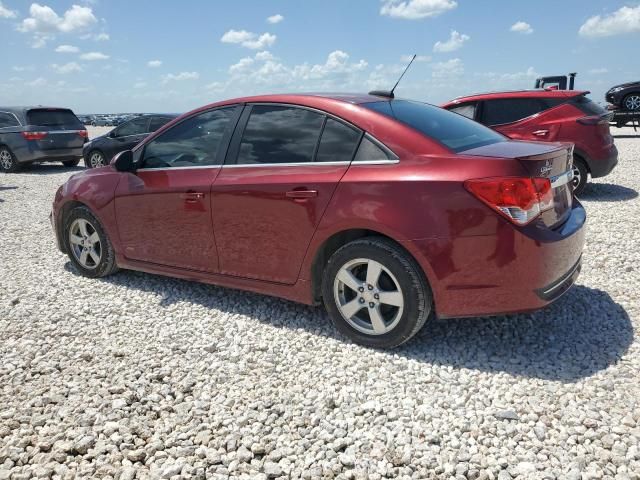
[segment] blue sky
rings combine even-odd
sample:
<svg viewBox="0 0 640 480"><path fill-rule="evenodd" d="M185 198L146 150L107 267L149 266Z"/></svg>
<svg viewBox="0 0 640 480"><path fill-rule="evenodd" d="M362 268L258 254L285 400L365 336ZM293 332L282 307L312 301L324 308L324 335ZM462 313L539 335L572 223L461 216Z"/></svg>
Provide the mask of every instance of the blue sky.
<svg viewBox="0 0 640 480"><path fill-rule="evenodd" d="M532 87L536 76L578 71L577 87L590 90L595 101L603 101L603 93L613 84L640 79L637 46L640 40L640 0L548 0L528 1L494 0L241 0L226 1L78 0L41 0L42 4L21 0L0 0L0 104L49 104L69 106L77 112L160 111L180 112L221 99L251 94L294 91L365 91L392 86L411 53L420 56L396 91L398 95L435 103L478 91Z"/></svg>

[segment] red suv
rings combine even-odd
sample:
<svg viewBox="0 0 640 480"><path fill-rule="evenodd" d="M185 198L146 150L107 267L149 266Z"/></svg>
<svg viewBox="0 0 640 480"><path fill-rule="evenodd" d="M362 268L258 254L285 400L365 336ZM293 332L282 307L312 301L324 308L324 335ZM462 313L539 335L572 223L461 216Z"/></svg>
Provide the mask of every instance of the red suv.
<svg viewBox="0 0 640 480"><path fill-rule="evenodd" d="M375 347L394 347L413 337L433 313L441 317L477 316L542 308L567 291L579 273L584 239L585 210L571 193L571 147L565 144L513 141L469 119L426 104L371 95L271 95L225 101L185 114L157 131L132 150L119 153L109 166L76 173L56 193L51 217L58 244L81 274L99 278L126 268L265 293L309 304L324 303L337 328L358 342Z"/></svg>
<svg viewBox="0 0 640 480"><path fill-rule="evenodd" d="M531 90L527 91L497 92L461 97L446 103L443 107L484 124L513 139L522 140L560 141L574 143L574 177L573 182L576 194L580 194L588 180L588 175L594 178L608 175L618 163L618 153L609 129L610 113L586 97L589 92L581 91Z"/></svg>

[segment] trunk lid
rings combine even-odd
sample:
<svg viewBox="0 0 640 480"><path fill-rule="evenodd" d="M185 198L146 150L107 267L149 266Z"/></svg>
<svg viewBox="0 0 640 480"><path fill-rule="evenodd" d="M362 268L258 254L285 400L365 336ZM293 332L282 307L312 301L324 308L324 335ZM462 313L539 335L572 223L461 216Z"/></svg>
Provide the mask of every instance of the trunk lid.
<svg viewBox="0 0 640 480"><path fill-rule="evenodd" d="M543 212L540 217L545 225L550 228L558 227L567 219L571 211L573 198L572 171L573 145L558 143L552 143L511 141L497 143L465 151L465 155L488 157L511 158L519 162L530 177L550 179L553 192L553 208Z"/></svg>
<svg viewBox="0 0 640 480"><path fill-rule="evenodd" d="M46 132L46 135L36 139L30 140L34 142L39 149L46 151L65 150L77 148L81 148L86 140L86 129L80 121L70 109L48 108L30 109L26 114L27 120L26 132Z"/></svg>

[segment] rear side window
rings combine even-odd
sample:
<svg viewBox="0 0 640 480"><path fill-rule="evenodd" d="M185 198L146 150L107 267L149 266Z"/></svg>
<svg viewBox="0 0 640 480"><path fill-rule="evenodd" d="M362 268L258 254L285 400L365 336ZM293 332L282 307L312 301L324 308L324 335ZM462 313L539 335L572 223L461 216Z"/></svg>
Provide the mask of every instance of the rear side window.
<svg viewBox="0 0 640 480"><path fill-rule="evenodd" d="M545 105L538 98L509 98L505 99L488 100L484 102L482 117L482 123L486 125L497 125L511 123L518 121L538 113L546 109Z"/></svg>
<svg viewBox="0 0 640 480"><path fill-rule="evenodd" d="M77 127L82 126L82 124L71 110L63 109L32 109L27 112L27 121L29 125L53 127Z"/></svg>
<svg viewBox="0 0 640 480"><path fill-rule="evenodd" d="M476 103L469 103L457 106L452 108L448 108L449 111L456 113L470 119L474 119L476 111Z"/></svg>
<svg viewBox="0 0 640 480"><path fill-rule="evenodd" d="M362 140L353 161L357 162L376 161L393 159L394 158L382 148L369 138L366 135Z"/></svg>
<svg viewBox="0 0 640 480"><path fill-rule="evenodd" d="M152 117L149 128L149 132L154 132L172 120L172 118L162 117Z"/></svg>
<svg viewBox="0 0 640 480"><path fill-rule="evenodd" d="M0 112L0 128L19 126L19 124L16 118L13 114L6 113L4 112Z"/></svg>
<svg viewBox="0 0 640 480"><path fill-rule="evenodd" d="M441 143L454 152L458 152L507 140L504 136L474 121L441 108L418 102L403 100L392 100L362 104L367 108L379 112L411 127L428 137Z"/></svg>
<svg viewBox="0 0 640 480"><path fill-rule="evenodd" d="M361 135L360 131L345 125L333 119L328 118L325 125L316 157L316 162L350 162L353 158L354 153L359 141Z"/></svg>
<svg viewBox="0 0 640 480"><path fill-rule="evenodd" d="M588 115L601 115L608 112L604 108L591 100L584 95L580 95L571 99L570 103L579 109L584 113Z"/></svg>
<svg viewBox="0 0 640 480"><path fill-rule="evenodd" d="M281 106L265 105L254 105L241 139L237 163L243 164L303 163L312 161L324 119L324 115L305 109Z"/></svg>

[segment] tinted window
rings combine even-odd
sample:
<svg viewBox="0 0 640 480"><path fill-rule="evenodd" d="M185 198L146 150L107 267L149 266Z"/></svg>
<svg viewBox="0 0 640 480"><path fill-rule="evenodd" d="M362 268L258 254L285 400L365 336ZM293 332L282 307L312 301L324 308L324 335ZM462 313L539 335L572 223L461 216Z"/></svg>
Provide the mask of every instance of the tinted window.
<svg viewBox="0 0 640 480"><path fill-rule="evenodd" d="M172 118L162 117L152 117L149 128L149 132L154 132L164 125L172 120Z"/></svg>
<svg viewBox="0 0 640 480"><path fill-rule="evenodd" d="M335 120L328 118L322 133L320 143L316 157L316 161L321 162L334 162L336 161L347 162L351 161L361 135L360 131L345 125Z"/></svg>
<svg viewBox="0 0 640 480"><path fill-rule="evenodd" d="M371 161L384 160L388 160L391 158L384 149L383 149L375 143L372 140L365 136L362 140L359 147L353 162Z"/></svg>
<svg viewBox="0 0 640 480"><path fill-rule="evenodd" d="M184 120L171 128L152 141L145 147L143 164L143 168L160 168L184 166L199 166L220 164L222 160L221 146L224 135L234 115L235 107L209 111Z"/></svg>
<svg viewBox="0 0 640 480"><path fill-rule="evenodd" d="M125 136L138 135L147 133L148 129L147 128L149 120L147 117L141 117L124 123L117 128L115 132L116 136L121 137Z"/></svg>
<svg viewBox="0 0 640 480"><path fill-rule="evenodd" d="M452 108L448 108L449 111L456 113L470 119L475 119L476 105L475 103L466 104L457 106Z"/></svg>
<svg viewBox="0 0 640 480"><path fill-rule="evenodd" d="M29 125L56 127L72 127L76 128L82 125L80 122L71 110L38 109L29 110L27 114L27 120Z"/></svg>
<svg viewBox="0 0 640 480"><path fill-rule="evenodd" d="M607 112L603 107L590 100L590 99L583 95L572 98L570 103L577 107L584 113L588 115L601 115Z"/></svg>
<svg viewBox="0 0 640 480"><path fill-rule="evenodd" d="M507 140L503 136L488 128L462 116L434 106L418 102L403 100L392 100L362 104L366 107L393 118L438 141L453 151L457 152Z"/></svg>
<svg viewBox="0 0 640 480"><path fill-rule="evenodd" d="M242 137L237 164L282 163L299 163L312 161L323 121L325 116L305 109L278 106L256 105L252 107L250 116Z"/></svg>
<svg viewBox="0 0 640 480"><path fill-rule="evenodd" d="M510 123L520 120L540 112L546 108L538 98L514 98L512 99L505 99L489 100L484 102L482 123L486 125L496 125Z"/></svg>
<svg viewBox="0 0 640 480"><path fill-rule="evenodd" d="M0 128L10 127L14 126L18 126L19 124L14 115L7 113L0 112Z"/></svg>

